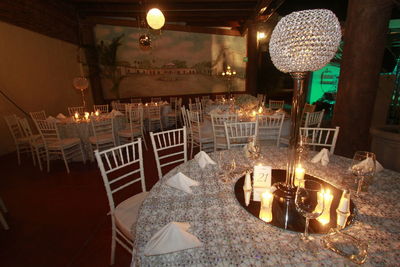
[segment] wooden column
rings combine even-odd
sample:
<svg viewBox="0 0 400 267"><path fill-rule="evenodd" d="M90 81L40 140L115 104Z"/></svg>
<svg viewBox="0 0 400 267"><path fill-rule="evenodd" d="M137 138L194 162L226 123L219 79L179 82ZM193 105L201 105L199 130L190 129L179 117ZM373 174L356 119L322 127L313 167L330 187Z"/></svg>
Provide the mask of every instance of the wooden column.
<svg viewBox="0 0 400 267"><path fill-rule="evenodd" d="M378 87L379 77L389 21L393 4L393 0L349 0L344 38L344 47L338 91L334 113L333 122L333 126L340 126L340 130L335 152L335 154L352 157L355 151L360 150L370 150L370 137L369 133L376 93Z"/></svg>
<svg viewBox="0 0 400 267"><path fill-rule="evenodd" d="M258 65L259 59L258 55L257 36L257 29L256 24L253 24L249 26L247 34L247 56L248 60L246 68L246 92L249 94L256 95L257 93L257 85Z"/></svg>
<svg viewBox="0 0 400 267"><path fill-rule="evenodd" d="M101 82L99 65L98 63L98 59L96 51L96 42L94 34L94 27L95 25L89 22L85 21L81 21L80 26L80 31L83 45L85 49L86 62L88 67L88 77L90 81L91 88L93 99L94 104L103 104L104 100Z"/></svg>

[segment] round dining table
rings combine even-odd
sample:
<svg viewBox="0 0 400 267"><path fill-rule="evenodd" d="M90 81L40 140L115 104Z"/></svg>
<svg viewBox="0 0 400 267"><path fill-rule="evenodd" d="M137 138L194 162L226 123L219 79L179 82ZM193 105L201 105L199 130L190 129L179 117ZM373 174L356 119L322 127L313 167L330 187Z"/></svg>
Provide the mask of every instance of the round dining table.
<svg viewBox="0 0 400 267"><path fill-rule="evenodd" d="M174 168L159 180L150 191L139 212L137 223L132 228L135 238L132 261L132 266L352 266L356 264L344 257L329 250L322 245L323 234L313 234L314 239L311 243L300 240L300 234L273 226L252 215L241 206L235 196L234 188L236 181L244 174L238 173L223 180L217 175L219 166L236 160L237 168L250 168L259 163L270 166L274 169L285 169L287 161L287 148L273 147L261 148L262 156L256 160L247 159L243 149L234 149L210 153L210 156L218 165L210 165L201 170L196 160L190 160ZM375 175L374 183L370 185L367 192L361 192L358 197L350 196L356 207L356 216L354 222L341 231L351 235L368 244L368 256L364 266L398 266L400 258L400 173L385 169ZM195 236L202 242L203 246L160 255L148 256L144 255L144 248L154 234L170 222L190 222L189 232ZM310 159L316 152L309 151L307 159L302 162L307 174L320 178L341 189L352 187L353 179L348 170L351 163L351 159L331 154L328 166L323 166L319 163L311 163ZM190 178L199 182L198 186L191 186L193 193L189 194L166 185L167 180L180 171Z"/></svg>

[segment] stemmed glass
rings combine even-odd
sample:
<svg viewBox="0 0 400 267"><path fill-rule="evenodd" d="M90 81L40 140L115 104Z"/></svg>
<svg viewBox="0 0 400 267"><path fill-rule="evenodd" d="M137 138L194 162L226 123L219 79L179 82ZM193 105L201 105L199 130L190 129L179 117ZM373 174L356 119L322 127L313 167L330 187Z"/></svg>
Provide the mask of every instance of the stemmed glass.
<svg viewBox="0 0 400 267"><path fill-rule="evenodd" d="M361 192L363 185L367 186L371 184L375 173L376 167L376 157L374 153L365 151L356 151L353 158L350 169L352 173L355 177L354 183L358 186L355 194L356 197Z"/></svg>
<svg viewBox="0 0 400 267"><path fill-rule="evenodd" d="M309 220L318 218L322 213L324 209L324 203L323 198L320 193L322 192L322 185L318 182L311 180L306 179L301 186L298 186L295 198L295 202L296 210L302 215L306 218L305 230L302 236L302 240L311 240L308 233L309 224Z"/></svg>

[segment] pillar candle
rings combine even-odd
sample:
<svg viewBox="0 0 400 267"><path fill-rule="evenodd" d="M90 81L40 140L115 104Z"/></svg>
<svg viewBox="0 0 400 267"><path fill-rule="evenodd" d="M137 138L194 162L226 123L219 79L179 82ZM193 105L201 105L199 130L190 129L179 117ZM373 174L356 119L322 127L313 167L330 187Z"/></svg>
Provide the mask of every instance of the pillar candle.
<svg viewBox="0 0 400 267"><path fill-rule="evenodd" d="M76 120L79 119L79 113L77 112L75 112L74 117Z"/></svg>
<svg viewBox="0 0 400 267"><path fill-rule="evenodd" d="M300 163L296 168L295 171L295 179L294 184L295 186L299 186L300 182L298 181L303 180L304 180L305 173L305 169L303 168L302 167Z"/></svg>
<svg viewBox="0 0 400 267"><path fill-rule="evenodd" d="M320 223L324 225L329 223L330 221L330 208L332 203L333 197L329 189L322 193L323 201L324 201L323 212L317 219Z"/></svg>
<svg viewBox="0 0 400 267"><path fill-rule="evenodd" d="M259 218L265 221L266 222L271 222L272 220L272 210L273 194L269 192L265 192L262 194L261 201L261 206L259 216Z"/></svg>

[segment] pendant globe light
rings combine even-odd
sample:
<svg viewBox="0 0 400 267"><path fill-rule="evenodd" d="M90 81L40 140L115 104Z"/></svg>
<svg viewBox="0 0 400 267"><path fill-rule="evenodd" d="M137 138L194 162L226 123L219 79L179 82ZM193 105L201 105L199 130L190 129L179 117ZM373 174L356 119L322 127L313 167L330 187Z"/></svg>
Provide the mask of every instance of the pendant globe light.
<svg viewBox="0 0 400 267"><path fill-rule="evenodd" d="M153 8L148 11L146 16L146 20L148 24L152 29L156 30L160 29L164 26L165 22L165 18L163 14L160 9L156 8Z"/></svg>

